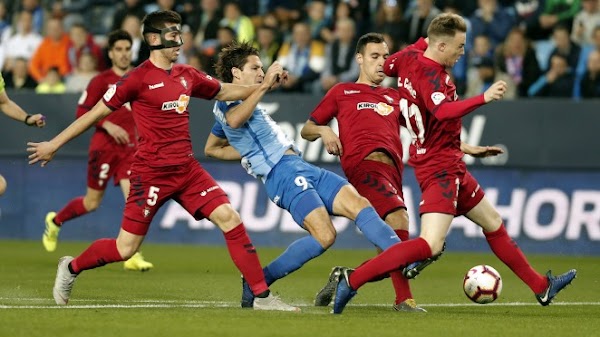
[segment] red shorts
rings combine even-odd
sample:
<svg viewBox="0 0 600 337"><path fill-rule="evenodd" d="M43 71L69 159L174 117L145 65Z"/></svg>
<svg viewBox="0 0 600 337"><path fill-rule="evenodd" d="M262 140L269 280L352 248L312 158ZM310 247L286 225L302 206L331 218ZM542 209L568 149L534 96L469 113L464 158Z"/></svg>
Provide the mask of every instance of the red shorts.
<svg viewBox="0 0 600 337"><path fill-rule="evenodd" d="M121 227L129 233L140 235L145 235L154 216L160 207L170 199L175 200L197 220L208 217L219 205L229 203L228 197L208 172L207 173L195 159L190 159L187 163L177 166L154 168L138 163L132 164L130 178L131 186L130 193L125 206L123 222Z"/></svg>
<svg viewBox="0 0 600 337"><path fill-rule="evenodd" d="M402 173L394 166L381 162L369 160L363 160L354 168L350 171L345 173L349 181L357 190L362 196L368 199L382 219L389 214L401 208L406 208L403 198L402 183Z"/></svg>
<svg viewBox="0 0 600 337"><path fill-rule="evenodd" d="M90 148L89 154L87 184L88 187L96 190L105 190L109 180L112 178L115 186L119 185L120 180L129 178L129 171L135 151L134 147L121 146L121 147L97 149Z"/></svg>
<svg viewBox="0 0 600 337"><path fill-rule="evenodd" d="M451 214L457 216L466 214L478 204L484 198L484 192L474 177L468 171L458 170L452 173L443 170L427 176L425 179L421 179L417 173L417 179L421 187L422 195L419 210L420 214L429 213L440 213Z"/></svg>

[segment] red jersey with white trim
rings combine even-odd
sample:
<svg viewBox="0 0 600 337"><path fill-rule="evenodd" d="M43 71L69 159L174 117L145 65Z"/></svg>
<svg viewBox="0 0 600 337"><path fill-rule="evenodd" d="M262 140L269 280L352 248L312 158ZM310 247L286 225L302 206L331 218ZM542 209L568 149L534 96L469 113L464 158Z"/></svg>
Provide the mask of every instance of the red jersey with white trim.
<svg viewBox="0 0 600 337"><path fill-rule="evenodd" d="M422 38L414 44L411 45L387 58L384 67L386 75L398 78L398 89L400 97L400 109L412 137L409 164L417 168L422 167L445 166L462 163L463 154L460 149L461 118L438 120L436 116L436 110L445 103L457 100L456 88L444 66L422 55L427 46Z"/></svg>
<svg viewBox="0 0 600 337"><path fill-rule="evenodd" d="M355 83L340 83L331 88L319 104L310 115L310 119L318 125L327 125L333 118L337 118L339 127L339 135L343 148L343 154L340 159L342 167L345 172L356 167L369 154L375 151L387 152L395 162L398 169L402 170L403 166L402 159L402 145L400 141L400 126L404 124L398 108L399 93L394 89Z"/></svg>
<svg viewBox="0 0 600 337"><path fill-rule="evenodd" d="M108 146L112 146L119 147L124 145L117 144L113 137L108 134L101 126L104 121L109 121L123 128L129 135L130 143L125 145L129 147L135 147L137 142L136 139L135 123L131 111L130 105L126 103L106 117L97 123L95 133L92 137L90 147L95 149ZM108 69L95 76L90 82L78 101L78 105L76 113L77 118L81 117L95 106L99 102L106 91L119 80L121 76L117 75L112 69Z"/></svg>
<svg viewBox="0 0 600 337"><path fill-rule="evenodd" d="M119 82L105 93L103 97L104 102L110 109L115 109L130 101L133 115L139 136L139 145L133 162L141 162L145 165L153 167L173 166L182 164L193 157L192 145L189 130L189 113L187 109L191 96L210 100L216 96L220 90L220 82L188 65L176 64L168 71L157 67L147 60L121 78Z"/></svg>

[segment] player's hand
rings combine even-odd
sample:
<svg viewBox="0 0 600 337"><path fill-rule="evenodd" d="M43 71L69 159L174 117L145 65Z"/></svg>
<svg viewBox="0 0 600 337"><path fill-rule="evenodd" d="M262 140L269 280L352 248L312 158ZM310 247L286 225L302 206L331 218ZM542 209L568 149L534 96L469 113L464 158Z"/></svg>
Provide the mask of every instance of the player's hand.
<svg viewBox="0 0 600 337"><path fill-rule="evenodd" d="M46 118L44 115L40 114L35 114L28 118L27 123L27 125L34 126L41 128L45 126L46 122Z"/></svg>
<svg viewBox="0 0 600 337"><path fill-rule="evenodd" d="M487 103L498 100L502 99L507 89L507 85L506 82L502 81L498 81L494 83L484 92L484 97L485 103Z"/></svg>
<svg viewBox="0 0 600 337"><path fill-rule="evenodd" d="M474 157L479 158L489 157L496 156L505 152L502 148L494 146L470 146L464 149L464 154L468 154Z"/></svg>
<svg viewBox="0 0 600 337"><path fill-rule="evenodd" d="M38 162L41 162L41 166L43 167L52 160L55 154L58 149L52 142L42 142L38 143L32 142L28 142L27 152L32 153L28 156L29 160L29 164L32 165Z"/></svg>
<svg viewBox="0 0 600 337"><path fill-rule="evenodd" d="M324 145L328 153L333 155L342 156L343 154L343 148L339 138L331 128L327 127L322 129L321 136Z"/></svg>
<svg viewBox="0 0 600 337"><path fill-rule="evenodd" d="M105 121L102 125L102 129L103 127L107 132L117 143L118 144L128 144L129 142L129 136L128 132L118 125L110 122L109 121Z"/></svg>
<svg viewBox="0 0 600 337"><path fill-rule="evenodd" d="M263 81L263 85L267 87L269 91L279 86L282 81L287 81L287 71L284 75L284 71L283 68L279 62L275 61L268 69L264 77Z"/></svg>

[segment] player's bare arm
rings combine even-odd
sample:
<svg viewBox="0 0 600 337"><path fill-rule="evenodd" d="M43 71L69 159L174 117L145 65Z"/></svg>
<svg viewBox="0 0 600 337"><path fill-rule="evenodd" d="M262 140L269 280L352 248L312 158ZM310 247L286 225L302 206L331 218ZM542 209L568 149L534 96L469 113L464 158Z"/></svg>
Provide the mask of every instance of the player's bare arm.
<svg viewBox="0 0 600 337"><path fill-rule="evenodd" d="M262 99L265 93L277 82L278 82L283 74L283 69L280 64L274 63L268 70L261 84L240 104L229 110L226 115L227 123L231 128L238 128L244 125L252 115L253 111L255 110L257 105Z"/></svg>
<svg viewBox="0 0 600 337"><path fill-rule="evenodd" d="M252 93L257 90L265 84L265 82L269 83L267 90L273 90L288 79L288 75L287 71L283 71L283 69L278 62L274 62L268 69L262 84L246 85L227 83L221 83L221 89L215 97L217 100L226 101L247 100Z"/></svg>
<svg viewBox="0 0 600 337"><path fill-rule="evenodd" d="M88 129L97 122L110 114L112 110L106 106L104 102L101 99L90 111L80 118L77 119L59 134L49 141L45 142L28 142L27 152L32 153L28 156L30 165L40 162L42 167L52 160L53 156L62 146Z"/></svg>
<svg viewBox="0 0 600 337"><path fill-rule="evenodd" d="M15 120L23 122L30 126L36 126L40 128L45 126L45 117L41 114L30 115L25 112L22 108L9 98L5 91L0 92L0 109L8 116Z"/></svg>
<svg viewBox="0 0 600 337"><path fill-rule="evenodd" d="M241 160L241 156L238 151L233 148L229 143L227 139L222 138L218 137L211 133L210 133L207 140L205 147L205 155L208 157L214 158L222 160Z"/></svg>
<svg viewBox="0 0 600 337"><path fill-rule="evenodd" d="M129 142L129 135L127 131L120 126L109 121L104 121L104 123L102 123L102 128L115 140L117 144L128 144Z"/></svg>
<svg viewBox="0 0 600 337"><path fill-rule="evenodd" d="M461 142L460 149L463 153L470 155L477 158L496 156L500 154L504 153L503 149L499 147L493 146L473 146L463 142Z"/></svg>
<svg viewBox="0 0 600 337"><path fill-rule="evenodd" d="M329 154L343 156L343 148L340 140L336 133L329 126L325 125L324 126L318 125L311 120L308 120L305 124L301 131L301 137L309 141L313 141L319 138L321 138L325 147Z"/></svg>

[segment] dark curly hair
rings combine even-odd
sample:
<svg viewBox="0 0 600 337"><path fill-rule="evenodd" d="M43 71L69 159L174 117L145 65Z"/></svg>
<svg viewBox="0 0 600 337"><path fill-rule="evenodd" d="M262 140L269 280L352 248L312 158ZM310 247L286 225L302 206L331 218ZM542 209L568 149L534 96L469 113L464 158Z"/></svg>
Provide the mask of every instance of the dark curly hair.
<svg viewBox="0 0 600 337"><path fill-rule="evenodd" d="M221 50L218 56L218 60L215 66L217 76L225 83L231 83L233 80L233 76L231 72L232 67L242 69L246 63L249 56L254 55L259 56L258 50L252 46L252 44L248 42L234 42Z"/></svg>

